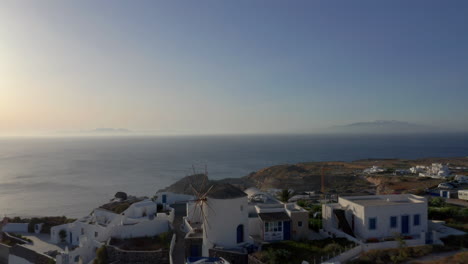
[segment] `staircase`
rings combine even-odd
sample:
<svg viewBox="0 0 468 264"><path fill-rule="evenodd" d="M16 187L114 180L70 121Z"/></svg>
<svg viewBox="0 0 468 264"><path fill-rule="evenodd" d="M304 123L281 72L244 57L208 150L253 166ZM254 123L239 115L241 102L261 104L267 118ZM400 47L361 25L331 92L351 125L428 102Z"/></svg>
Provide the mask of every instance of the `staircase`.
<svg viewBox="0 0 468 264"><path fill-rule="evenodd" d="M338 228L340 229L347 234L353 237L355 237L355 236L345 216L345 211L342 209L334 209L333 211L336 216L337 216L338 220Z"/></svg>

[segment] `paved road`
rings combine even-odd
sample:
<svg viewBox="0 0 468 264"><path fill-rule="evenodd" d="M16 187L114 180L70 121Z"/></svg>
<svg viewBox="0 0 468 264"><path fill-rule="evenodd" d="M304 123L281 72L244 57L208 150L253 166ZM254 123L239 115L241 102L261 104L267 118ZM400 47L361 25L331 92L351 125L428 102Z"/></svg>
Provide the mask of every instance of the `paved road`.
<svg viewBox="0 0 468 264"><path fill-rule="evenodd" d="M174 226L174 230L176 234L176 244L174 248L173 254L173 258L174 264L184 264L185 262L185 258L184 241L185 233L180 230L180 226L181 226L183 220L182 217L186 216L186 204L175 204L171 205L175 210L175 216L173 226Z"/></svg>

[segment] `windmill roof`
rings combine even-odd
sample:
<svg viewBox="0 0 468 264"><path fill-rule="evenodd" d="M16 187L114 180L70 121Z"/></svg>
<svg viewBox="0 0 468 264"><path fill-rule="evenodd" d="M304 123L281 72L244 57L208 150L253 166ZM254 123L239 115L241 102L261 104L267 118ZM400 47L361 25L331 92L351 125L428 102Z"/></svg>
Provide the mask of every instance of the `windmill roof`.
<svg viewBox="0 0 468 264"><path fill-rule="evenodd" d="M215 199L232 199L236 198L245 197L247 196L247 194L238 188L230 184L215 184L208 193L207 197Z"/></svg>

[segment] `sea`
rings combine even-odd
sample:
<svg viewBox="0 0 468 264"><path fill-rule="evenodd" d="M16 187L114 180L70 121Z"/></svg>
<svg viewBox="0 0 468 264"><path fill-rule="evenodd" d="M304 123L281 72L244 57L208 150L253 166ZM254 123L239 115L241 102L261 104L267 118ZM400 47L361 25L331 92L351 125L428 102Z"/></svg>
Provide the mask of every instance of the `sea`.
<svg viewBox="0 0 468 264"><path fill-rule="evenodd" d="M79 217L87 215L96 207L109 201L117 191L139 196L152 196L159 190L194 172L203 172L207 169L210 178L217 179L241 177L268 166L313 161L349 161L371 158L405 158L410 159L430 157L468 157L468 134L432 134L412 135L272 135L174 136L134 137L130 136L98 137L38 137L34 138L20 137L0 138L0 215L29 217L34 216L56 216Z"/></svg>

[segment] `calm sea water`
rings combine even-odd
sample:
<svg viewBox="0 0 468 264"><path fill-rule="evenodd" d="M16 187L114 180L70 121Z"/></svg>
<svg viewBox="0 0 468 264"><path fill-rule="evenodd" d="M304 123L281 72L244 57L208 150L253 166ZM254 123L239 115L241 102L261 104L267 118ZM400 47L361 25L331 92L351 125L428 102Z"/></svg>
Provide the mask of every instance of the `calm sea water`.
<svg viewBox="0 0 468 264"><path fill-rule="evenodd" d="M347 161L366 158L411 158L468 156L468 134L447 135L364 136L300 136L296 135L270 136L224 136L158 137L42 138L0 138L0 214L28 216L43 215L64 215L75 217L87 214L95 207L107 201L119 190L136 195L152 195L158 190L191 173L193 164L200 173L206 164L211 178L242 177L253 171L272 165L308 161L342 160Z"/></svg>

